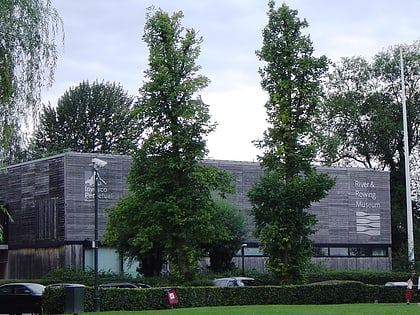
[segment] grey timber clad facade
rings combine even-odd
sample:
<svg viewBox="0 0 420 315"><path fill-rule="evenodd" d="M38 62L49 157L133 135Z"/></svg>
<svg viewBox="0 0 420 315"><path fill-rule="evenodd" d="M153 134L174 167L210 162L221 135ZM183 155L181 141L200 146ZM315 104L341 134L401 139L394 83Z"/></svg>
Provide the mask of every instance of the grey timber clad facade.
<svg viewBox="0 0 420 315"><path fill-rule="evenodd" d="M329 268L358 270L359 269L382 270L391 270L391 227L389 181L389 173L365 168L323 167L318 167L317 171L327 173L336 180L335 186L328 192L328 196L319 202L312 205L308 211L316 215L318 220L316 227L316 232L312 237L315 249L312 262ZM212 160L206 160L207 164L218 166L236 175L236 194L230 197L245 214L249 232L246 243L253 245L246 248L249 257L254 256L244 265L250 268L261 269L264 264L264 258L259 256L252 247L259 242L252 234L253 226L253 219L251 213L251 206L247 198L246 193L253 183L259 179L263 172L258 163ZM238 257L236 261L238 266L242 261Z"/></svg>
<svg viewBox="0 0 420 315"><path fill-rule="evenodd" d="M317 215L318 220L317 231L313 237L315 244L314 262L338 269L358 269L391 270L391 227L389 181L389 173L359 168L319 168L318 171L324 171L337 180L335 186L329 191L328 196L318 203L312 205L309 211Z"/></svg>
<svg viewBox="0 0 420 315"><path fill-rule="evenodd" d="M83 267L90 266L92 253L91 242L94 238L94 187L92 165L92 158L97 157L107 162L106 167L100 170L99 193L99 239L101 239L105 229L107 217L104 209L111 207L127 192L126 179L132 158L126 156L89 154L68 152L59 155L10 166L4 173L0 174L0 197L11 213L15 220L6 227L6 238L0 246L0 277L5 278L35 278L40 277L52 269L64 266ZM325 199L311 206L309 211L318 216L317 232L313 236L315 247L313 262L338 269L360 269L391 270L391 242L390 219L389 174L385 172L355 168L318 168L336 178L336 184ZM249 188L263 173L258 163L214 160L205 160L206 164L220 167L236 175L236 192L229 197L245 215L248 228L246 255L246 267L264 269L264 258L258 250L258 239L252 235L253 223L250 204L246 195ZM104 270L110 269L111 260L115 261L114 271L122 271L124 266L118 264L121 260L113 250L103 248L101 262Z"/></svg>
<svg viewBox="0 0 420 315"><path fill-rule="evenodd" d="M0 252L7 257L6 262L0 263L0 276L10 278L38 278L50 270L62 266L84 266L85 250L94 238L94 187L92 165L92 158L98 156L104 158L108 163L106 170L102 173L99 191L99 233L100 239L104 233L107 218L104 209L113 206L118 199L126 193L126 178L131 161L130 157L109 155L92 155L69 152L60 155L28 162L8 167L6 173L0 175L0 195L12 215L14 222L8 224L8 234L7 251L4 247Z"/></svg>

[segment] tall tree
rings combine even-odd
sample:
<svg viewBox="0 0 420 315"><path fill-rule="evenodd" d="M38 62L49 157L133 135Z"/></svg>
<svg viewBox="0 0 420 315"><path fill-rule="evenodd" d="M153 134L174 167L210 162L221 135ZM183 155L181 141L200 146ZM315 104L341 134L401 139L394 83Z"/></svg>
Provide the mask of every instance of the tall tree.
<svg viewBox="0 0 420 315"><path fill-rule="evenodd" d="M79 152L92 152L126 154L132 153L137 143L137 125L132 113L133 98L127 94L121 86L114 83L100 83L96 80L92 85L86 80L77 86L68 90L58 101L57 107L50 106L44 106L39 119L39 124L36 128L30 149L32 156L37 157L59 153L66 149L70 149Z"/></svg>
<svg viewBox="0 0 420 315"><path fill-rule="evenodd" d="M268 265L282 283L293 283L303 281L306 267L312 255L312 243L309 237L314 231L316 217L306 211L310 204L323 198L335 182L325 174L317 173L311 163L315 157L315 149L312 144L313 132L313 114L319 102L320 90L320 78L326 73L328 62L325 56L318 58L313 57L313 47L309 36L301 35L301 30L309 25L307 21L298 19L298 12L284 4L276 10L274 1L269 1L268 22L263 31L263 47L256 55L266 64L260 71L262 88L268 93L269 99L265 105L268 118L269 127L264 133L262 140L255 142L257 147L263 150L263 154L259 159L265 171L259 182L253 185L248 194L253 207L256 226L256 236L260 238L261 247L269 259Z"/></svg>
<svg viewBox="0 0 420 315"><path fill-rule="evenodd" d="M131 217L122 216L117 219L122 220L135 231L128 241L132 245L140 248L139 255L146 254L155 248L162 248L164 257L169 260L172 272L186 280L194 277L197 260L205 253L200 245L214 233L214 227L211 223L214 208L212 192L216 190L222 192L231 191L232 177L217 168L205 166L202 161L207 152L206 143L206 136L215 129L215 124L210 122L209 108L196 94L208 85L209 79L197 73L200 68L196 63L200 50L201 39L193 29L181 27L182 12L177 12L170 16L161 10L150 8L147 14L143 39L149 47L149 67L145 72L146 81L140 89L140 96L136 109L142 128L142 146L135 152L128 180L130 193L135 195L136 210Z"/></svg>
<svg viewBox="0 0 420 315"><path fill-rule="evenodd" d="M57 57L56 36L63 31L62 22L57 12L51 5L51 0L2 0L0 7L0 164L9 164L20 161L26 137L23 131L32 117L35 117L40 105L40 94L43 87L52 83Z"/></svg>
<svg viewBox="0 0 420 315"><path fill-rule="evenodd" d="M402 126L400 51L402 47L404 54L404 69L408 125L409 152L418 152L420 141L420 118L417 114L420 110L420 52L420 41L416 41L411 45L395 46L375 55L371 63L362 57L344 58L335 65L326 86L327 96L320 111L319 128L324 137L322 143L324 148L321 158L329 164L356 164L371 168L390 170L391 212L393 265L394 269L406 270L408 266L406 243L407 238L406 217L404 147ZM419 223L415 217L416 230L419 229ZM420 237L418 230L415 234L416 240ZM418 157L413 156L413 163ZM400 259L402 254L405 259Z"/></svg>

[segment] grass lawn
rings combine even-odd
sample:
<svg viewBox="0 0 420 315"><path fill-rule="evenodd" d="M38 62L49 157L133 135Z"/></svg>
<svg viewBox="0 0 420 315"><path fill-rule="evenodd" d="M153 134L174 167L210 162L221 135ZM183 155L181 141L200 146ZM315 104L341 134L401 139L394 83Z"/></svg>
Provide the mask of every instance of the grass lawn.
<svg viewBox="0 0 420 315"><path fill-rule="evenodd" d="M257 305L243 306L221 307L184 308L180 309L155 310L149 311L140 311L100 312L100 315L120 315L124 314L135 315L167 315L171 314L178 315L281 315L331 315L335 314L342 315L361 315L394 315L413 314L420 313L420 305L413 303L407 306L405 303L391 304L373 304L350 304L328 305ZM92 314L99 314L97 313L78 313L83 315Z"/></svg>

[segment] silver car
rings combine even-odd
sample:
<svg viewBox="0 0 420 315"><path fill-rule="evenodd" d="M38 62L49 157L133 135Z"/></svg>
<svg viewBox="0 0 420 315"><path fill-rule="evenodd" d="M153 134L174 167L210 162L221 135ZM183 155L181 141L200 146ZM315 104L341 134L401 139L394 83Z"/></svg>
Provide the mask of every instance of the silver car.
<svg viewBox="0 0 420 315"><path fill-rule="evenodd" d="M396 281L394 282L387 282L386 281L385 286L389 286L396 287L394 286L401 287L407 287L408 284L407 281Z"/></svg>
<svg viewBox="0 0 420 315"><path fill-rule="evenodd" d="M225 278L218 278L213 280L213 284L217 286L223 287L227 287L234 286L241 287L251 285L255 282L255 278L245 277L227 277Z"/></svg>

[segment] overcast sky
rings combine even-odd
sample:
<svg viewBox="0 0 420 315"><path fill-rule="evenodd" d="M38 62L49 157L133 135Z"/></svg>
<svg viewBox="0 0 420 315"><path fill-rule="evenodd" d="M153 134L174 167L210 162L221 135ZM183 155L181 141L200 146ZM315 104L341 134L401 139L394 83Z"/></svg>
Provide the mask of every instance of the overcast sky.
<svg viewBox="0 0 420 315"><path fill-rule="evenodd" d="M267 24L267 1L260 0L60 0L52 0L53 5L58 11L64 22L65 36L64 48L60 50L54 85L43 94L43 102L55 105L58 99L71 87L76 86L84 80L120 83L129 94L136 96L144 80L143 74L147 67L148 49L141 39L144 28L146 8L153 5L171 14L176 11L183 11L182 26L194 28L203 38L202 51L198 62L202 67L201 73L211 80L210 86L201 92L203 101L210 106L210 113L219 126L208 138L209 158L248 161L256 160L258 152L251 142L262 137L262 133L265 129L265 95L260 86L260 77L257 70L261 66L254 52L261 48L263 27ZM316 56L325 55L334 61L342 57L363 56L369 59L375 54L397 44L411 44L420 38L420 0L389 1L385 0L290 0L285 2L290 8L298 10L299 18L308 20L309 26L305 31L311 35ZM277 7L284 2L277 1Z"/></svg>

